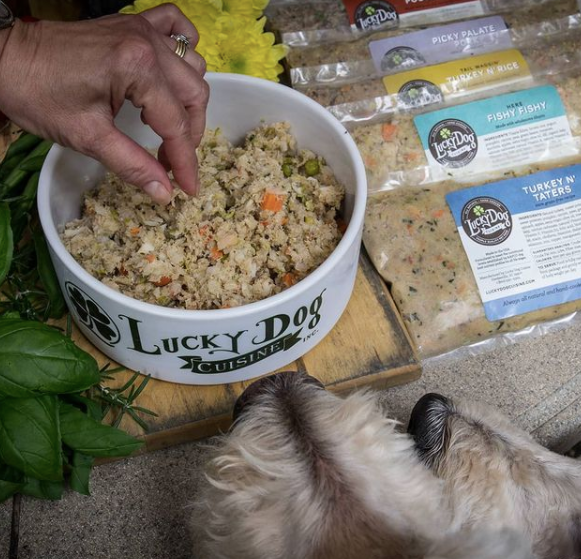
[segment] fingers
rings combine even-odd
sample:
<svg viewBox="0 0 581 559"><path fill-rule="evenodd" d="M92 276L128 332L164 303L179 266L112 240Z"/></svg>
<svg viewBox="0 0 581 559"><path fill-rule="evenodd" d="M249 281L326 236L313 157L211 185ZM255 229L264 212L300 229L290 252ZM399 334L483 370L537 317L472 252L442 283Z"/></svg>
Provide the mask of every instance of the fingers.
<svg viewBox="0 0 581 559"><path fill-rule="evenodd" d="M206 63L203 57L194 50L192 45L187 50L182 60L191 66L200 76L204 76L206 71ZM169 36L163 36L162 38L163 42L167 45L172 55L176 57L179 62L179 58L175 52L177 43L176 40Z"/></svg>
<svg viewBox="0 0 581 559"><path fill-rule="evenodd" d="M148 124L163 140L163 150L170 164L175 179L183 190L192 195L198 192L197 162L195 149L197 144L192 136L192 128L188 111L167 82L163 74L150 70L135 86L129 97L135 105L142 108L143 118Z"/></svg>
<svg viewBox="0 0 581 559"><path fill-rule="evenodd" d="M91 155L100 161L112 172L116 174L125 181L140 188L155 201L161 204L167 204L171 199L173 189L163 166L150 154L143 148L117 129L111 124L95 134L95 141L91 147Z"/></svg>
<svg viewBox="0 0 581 559"><path fill-rule="evenodd" d="M198 42L199 38L197 31L192 23L188 20L177 6L169 4L163 4L152 9L140 13L158 32L165 36L169 37L173 34L181 34L188 38L192 47L195 47Z"/></svg>

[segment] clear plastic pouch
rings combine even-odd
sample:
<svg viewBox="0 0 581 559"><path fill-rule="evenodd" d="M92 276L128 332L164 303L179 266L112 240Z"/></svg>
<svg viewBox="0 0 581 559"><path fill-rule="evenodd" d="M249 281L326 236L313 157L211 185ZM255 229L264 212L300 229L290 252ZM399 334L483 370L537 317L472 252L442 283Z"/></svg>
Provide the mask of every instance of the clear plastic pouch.
<svg viewBox="0 0 581 559"><path fill-rule="evenodd" d="M554 104L562 103L570 131L567 149L563 152L561 145L554 149L550 148L554 141L552 137L539 140L543 145L535 147L534 156L536 161L550 162L558 159L563 155L569 156L581 149L581 97L578 92L581 88L581 53L563 55L560 65L570 70L554 75L557 59L551 56L550 49L539 49L539 56L531 66L535 68L536 76L528 79L512 81L507 84L498 84L492 89L486 89L452 101L430 106L421 110L403 110L389 97L383 96L360 103L359 112L353 111L351 105L349 113L337 114L334 106L329 109L347 124L365 163L369 193L410 185L426 185L453 177L460 182L481 171L475 164L454 167L436 164L429 156L427 132L420 133L417 122L429 120L430 116L443 114L442 119L447 118L445 111L452 112L457 109L454 118L458 118L471 125L472 120L478 117L480 105L475 104L485 99L493 100L512 92L520 91L525 92L546 84L553 85L556 91L553 97ZM506 161L506 168L510 168L512 161ZM556 64L543 68L545 60L547 64ZM526 93L521 101L527 103ZM353 120L344 119L346 114Z"/></svg>
<svg viewBox="0 0 581 559"><path fill-rule="evenodd" d="M316 96L317 88L335 88L422 66L470 56L484 52L513 47L518 48L532 44L538 39L558 37L581 28L581 16L574 1L569 0L555 5L543 5L534 9L530 8L499 16L491 16L453 24L440 25L419 31L407 29L383 30L356 41L301 49L291 49L287 57L292 85L310 96ZM429 43L416 50L400 46L409 44L415 37L419 43L422 36L434 37L439 30L445 35L449 29L455 31L459 27L475 27L480 21L485 30L490 27L491 32L478 35L467 33L459 34L458 40L452 41L441 49L439 58L435 59L432 47ZM390 44L385 49L385 56L377 60L382 44ZM401 56L401 50L406 54L413 51L414 57ZM395 64L392 56L398 57Z"/></svg>
<svg viewBox="0 0 581 559"><path fill-rule="evenodd" d="M427 26L390 28L352 37L351 31L346 38L339 37L332 44L293 46L287 56L287 60L292 70L292 82L302 87L317 83L330 85L336 80L338 86L347 79L362 79L375 69L370 57L369 44L374 41L399 36L425 28ZM516 44L529 39L536 33L559 33L567 17L575 15L579 10L575 0L566 0L558 2L554 1L542 3L532 2L515 2L508 11L490 9L483 14L487 16L500 13ZM440 26L450 20L437 21ZM290 15L285 21L293 21ZM270 23L276 27L276 20ZM297 3L295 11L300 7ZM285 18L280 18L282 24Z"/></svg>
<svg viewBox="0 0 581 559"><path fill-rule="evenodd" d="M512 341L524 332L545 331L552 325L556 327L571 320L575 313L581 309L581 300L577 299L535 310L500 320L488 320L479 290L459 233L458 227L446 199L446 194L466 188L467 184L460 184L449 181L424 187L403 187L379 193L369 198L363 236L365 246L375 266L388 285L406 326L421 358L428 358L448 353L462 347L477 350ZM534 164L505 173L506 177L527 176L551 167L546 165ZM476 186L498 180L499 176L491 175L472 181ZM561 162L559 166L581 163L581 155ZM555 236L554 251L559 250L559 239ZM536 181L534 174L530 181Z"/></svg>

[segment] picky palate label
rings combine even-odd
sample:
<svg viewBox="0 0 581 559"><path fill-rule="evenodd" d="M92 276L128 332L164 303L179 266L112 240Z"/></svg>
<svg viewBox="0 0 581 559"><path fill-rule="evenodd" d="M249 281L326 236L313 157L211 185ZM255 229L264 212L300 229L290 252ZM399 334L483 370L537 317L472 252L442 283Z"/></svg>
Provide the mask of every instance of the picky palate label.
<svg viewBox="0 0 581 559"><path fill-rule="evenodd" d="M369 49L377 71L384 74L405 71L411 68L435 64L476 55L494 50L510 49L513 45L510 33L503 18L498 16L484 18L434 27L393 37L370 42Z"/></svg>
<svg viewBox="0 0 581 559"><path fill-rule="evenodd" d="M391 25L395 26L400 25L404 26L423 25L478 16L484 13L481 1L466 0L343 0L352 27L361 30L370 30Z"/></svg>
<svg viewBox="0 0 581 559"><path fill-rule="evenodd" d="M416 116L414 120L429 164L436 175L459 176L487 170L497 170L530 164L542 160L560 159L578 152L573 139L563 103L555 87L547 85L485 99Z"/></svg>
<svg viewBox="0 0 581 559"><path fill-rule="evenodd" d="M581 222L579 218L581 211L581 165L575 165L449 193L446 198L452 212L480 292L487 319L493 321L502 319L581 298Z"/></svg>

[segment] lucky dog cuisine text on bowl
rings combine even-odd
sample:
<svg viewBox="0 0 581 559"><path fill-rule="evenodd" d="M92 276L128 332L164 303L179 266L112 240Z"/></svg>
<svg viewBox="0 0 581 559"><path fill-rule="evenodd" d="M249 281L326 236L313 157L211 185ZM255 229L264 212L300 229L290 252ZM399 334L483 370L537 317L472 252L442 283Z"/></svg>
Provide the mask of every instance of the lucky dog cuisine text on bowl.
<svg viewBox="0 0 581 559"><path fill-rule="evenodd" d="M358 151L344 128L321 106L289 88L263 80L229 74L208 74L211 93L207 116L207 128L219 128L226 139L240 146L248 132L260 126L288 122L299 148L309 150L321 158L311 158L324 169L323 160L346 191L340 216L348 226L333 251L303 279L287 288L284 274L269 273L277 289L286 289L255 302L214 310L188 310L144 302L124 294L94 278L69 254L59 236L65 224L80 217L85 193L104 180L107 172L97 161L58 146L51 150L41 174L39 190L39 212L57 274L72 316L81 330L100 350L119 363L164 380L192 384L212 384L245 380L272 371L293 361L313 347L331 330L346 306L355 281L366 195L365 173ZM118 126L143 146L159 146L160 139L140 121L138 110L126 104L117 118ZM290 171L282 165L299 166L304 179L309 178L305 161L281 161L280 170L284 178ZM225 253L231 237L221 237L222 247L209 246ZM335 196L329 196L329 210L334 212ZM328 214L323 220L336 226L335 219ZM296 279L286 276L289 284Z"/></svg>

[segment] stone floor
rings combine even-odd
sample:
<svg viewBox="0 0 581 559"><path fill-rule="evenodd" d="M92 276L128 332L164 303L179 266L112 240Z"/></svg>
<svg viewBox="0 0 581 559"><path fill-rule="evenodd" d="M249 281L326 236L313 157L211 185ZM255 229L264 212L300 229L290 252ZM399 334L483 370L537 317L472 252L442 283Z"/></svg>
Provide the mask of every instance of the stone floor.
<svg viewBox="0 0 581 559"><path fill-rule="evenodd" d="M93 474L91 498L69 493L59 502L43 502L27 498L22 501L19 559L99 559L103 558L158 559L196 559L196 546L188 531L189 504L194 501L202 478L199 470L207 454L204 442L197 442L98 467ZM477 399L496 406L544 444L559 451L565 451L581 440L581 323L556 333L529 339L479 355L427 362L421 379L412 384L384 391L381 396L392 416L405 423L415 401L426 392L437 391L452 397ZM11 506L10 502L0 505L0 559L8 558Z"/></svg>

